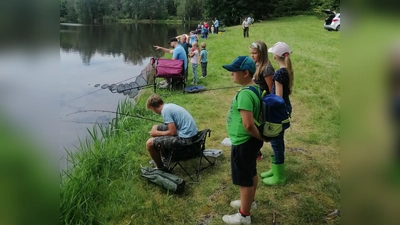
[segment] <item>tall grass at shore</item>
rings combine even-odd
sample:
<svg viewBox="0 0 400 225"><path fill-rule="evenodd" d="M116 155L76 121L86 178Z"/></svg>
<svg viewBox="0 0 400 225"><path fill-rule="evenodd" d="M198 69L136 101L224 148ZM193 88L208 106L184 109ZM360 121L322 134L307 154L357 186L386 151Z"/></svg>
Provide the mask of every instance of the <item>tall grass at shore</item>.
<svg viewBox="0 0 400 225"><path fill-rule="evenodd" d="M202 172L198 183L188 182L184 194L176 195L160 187L148 182L140 176L140 166L147 166L150 159L145 148L145 142L149 137L148 132L156 122L137 118L133 116L118 116L108 128L90 129L91 140L81 142L80 150L70 155L71 168L61 175L60 192L60 224L223 224L221 217L225 214L234 214L237 210L229 206L229 201L240 198L238 188L230 183L230 148L221 145L221 141L226 137L225 118L232 99L238 89L237 85L232 82L230 73L224 70L221 65L231 63L238 55L249 55L248 47L254 40L263 40L269 47L279 40L289 44L293 52L291 56L295 77L294 91L291 97L293 108L291 127L286 133L286 164L287 184L283 186L269 187L259 182L256 198L259 208L252 212L252 224L294 224L340 224L339 214L326 216L340 207L340 164L339 153L340 103L339 84L340 62L340 32L326 32L322 27L323 21L311 16L296 16L257 23L250 27L250 38L243 38L241 26L227 27L223 34L209 35L209 39L205 41L209 52L208 76L204 79L199 79L199 85L204 85L208 91L192 94L163 90L156 90L166 102L173 102L186 108L194 117L199 129L209 128L213 131L207 141L207 148L223 150L223 155L219 157L215 166ZM155 120L163 120L160 116L145 110L145 100L154 90L146 88L138 99L134 108L129 100L120 103L117 111ZM273 152L267 142L262 149L265 158L258 162L258 173L269 170L268 156ZM188 181L188 177L181 171L177 169L174 173ZM270 54L273 66L277 69L277 65ZM189 84L192 78L192 72L189 68ZM104 138L99 139L99 131Z"/></svg>

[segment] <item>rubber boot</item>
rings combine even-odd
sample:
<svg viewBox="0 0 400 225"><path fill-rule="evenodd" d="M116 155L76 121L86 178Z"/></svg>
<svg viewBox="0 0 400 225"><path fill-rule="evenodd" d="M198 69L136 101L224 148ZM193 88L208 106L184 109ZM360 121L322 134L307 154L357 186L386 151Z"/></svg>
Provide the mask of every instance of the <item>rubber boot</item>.
<svg viewBox="0 0 400 225"><path fill-rule="evenodd" d="M271 165L271 169L269 171L261 173L261 177L264 178L270 177L273 176L273 172L274 172L272 167ZM274 157L274 155L272 155L271 154L270 159L271 164L273 164L275 162Z"/></svg>
<svg viewBox="0 0 400 225"><path fill-rule="evenodd" d="M282 185L286 183L286 178L284 174L284 164L272 164L272 169L274 173L272 177L264 178L262 182L268 185Z"/></svg>

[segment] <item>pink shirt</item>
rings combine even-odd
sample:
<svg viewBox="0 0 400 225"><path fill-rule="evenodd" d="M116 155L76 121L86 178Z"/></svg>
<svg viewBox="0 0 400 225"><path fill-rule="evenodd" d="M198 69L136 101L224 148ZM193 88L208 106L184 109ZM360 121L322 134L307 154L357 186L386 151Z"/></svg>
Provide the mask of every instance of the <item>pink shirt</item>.
<svg viewBox="0 0 400 225"><path fill-rule="evenodd" d="M192 58L191 59L191 63L194 64L198 64L199 56L199 51L198 50L194 50L193 52L194 54Z"/></svg>

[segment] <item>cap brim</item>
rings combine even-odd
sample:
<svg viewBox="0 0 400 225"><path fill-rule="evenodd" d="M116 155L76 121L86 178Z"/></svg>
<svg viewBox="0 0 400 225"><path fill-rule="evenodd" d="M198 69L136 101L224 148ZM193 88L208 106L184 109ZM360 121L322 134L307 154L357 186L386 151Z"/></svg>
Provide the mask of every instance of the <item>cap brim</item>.
<svg viewBox="0 0 400 225"><path fill-rule="evenodd" d="M268 52L273 53L273 47L272 47L268 49Z"/></svg>
<svg viewBox="0 0 400 225"><path fill-rule="evenodd" d="M232 72L239 71L239 69L235 67L233 67L233 66L229 64L230 65L223 65L222 67L228 71Z"/></svg>

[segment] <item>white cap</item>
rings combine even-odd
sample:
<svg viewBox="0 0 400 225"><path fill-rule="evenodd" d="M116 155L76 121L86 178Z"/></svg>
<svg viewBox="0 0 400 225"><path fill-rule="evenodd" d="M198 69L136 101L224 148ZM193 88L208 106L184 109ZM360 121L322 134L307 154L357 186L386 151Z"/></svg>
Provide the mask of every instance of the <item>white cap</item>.
<svg viewBox="0 0 400 225"><path fill-rule="evenodd" d="M270 52L278 56L283 57L286 52L288 55L292 53L290 50L289 46L286 43L282 42L278 42L274 44L274 46L268 49L268 52Z"/></svg>

